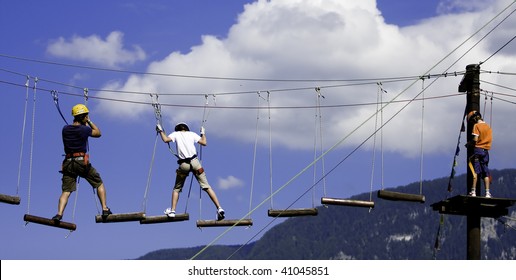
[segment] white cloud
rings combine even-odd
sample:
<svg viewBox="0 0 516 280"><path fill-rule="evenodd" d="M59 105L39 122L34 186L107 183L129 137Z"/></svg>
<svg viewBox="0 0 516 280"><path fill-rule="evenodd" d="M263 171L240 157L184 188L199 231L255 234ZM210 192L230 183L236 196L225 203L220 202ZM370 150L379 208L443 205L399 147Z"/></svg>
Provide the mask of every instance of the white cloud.
<svg viewBox="0 0 516 280"><path fill-rule="evenodd" d="M241 180L231 175L225 178L218 178L218 187L224 190L242 187L244 184L245 183Z"/></svg>
<svg viewBox="0 0 516 280"><path fill-rule="evenodd" d="M100 66L111 67L118 67L121 65L132 64L138 61L142 61L146 58L146 54L142 48L134 45L132 50L125 49L123 43L124 33L117 31L113 31L104 40L97 35L92 35L87 37L73 36L70 40L60 37L48 45L46 52L54 56L84 62L90 62Z"/></svg>
<svg viewBox="0 0 516 280"><path fill-rule="evenodd" d="M479 6L473 11L446 14L403 28L385 23L374 1L304 1L268 1L262 0L247 5L225 39L205 35L200 45L192 47L189 53L172 52L161 61L154 61L148 66L147 72L217 77L244 77L281 80L290 79L341 79L418 76L428 72L432 74L465 70L466 65L479 62L488 57L514 34L514 21L503 24L479 44L474 46L494 25L480 33L464 46L451 53L456 47L511 2L507 0L493 1L491 6ZM341 81L300 82L278 81L260 82L256 81L145 76L132 75L125 83L109 85L113 89L130 91L159 92L161 104L186 105L171 108L166 106L162 111L171 125L179 121L198 122L203 113L204 94L217 94L216 103L211 103L210 118L206 128L218 137L252 143L256 134L257 111L252 108L260 102L259 144L268 145L268 115L265 91L270 90L272 145L296 149L312 150L317 121L314 108L303 108L316 105L315 87L322 87L322 106L371 103L370 106L322 107L323 146L328 147L343 139L342 147L354 148L374 132L378 89L374 81L368 86L337 86L349 83ZM398 111L407 103L391 103L383 112L384 121L392 120L382 129L383 148L412 158L419 155L421 143L421 129L424 129L424 148L427 153L453 154L466 99L456 91L463 76L450 76L445 78L393 83L379 80L387 91L382 98L385 103L402 94L395 100L410 100L420 93L423 86L432 85L423 93L427 99L451 94L457 96L444 99L428 99L424 105L419 101L412 102L402 112ZM498 71L515 72L516 54L513 48L493 57L483 66ZM138 112L149 109L138 105L126 103L113 106L109 103L109 113L117 114L122 111ZM495 83L508 84L506 77L494 75L486 78ZM499 112L508 112L514 109L505 103L496 106ZM221 94L229 92L251 92L248 94ZM514 142L515 135L503 139ZM262 99L258 98L257 91L262 91ZM290 107L293 109L275 109L275 107ZM495 138L502 133L495 130ZM172 93L184 95L165 95Z"/></svg>

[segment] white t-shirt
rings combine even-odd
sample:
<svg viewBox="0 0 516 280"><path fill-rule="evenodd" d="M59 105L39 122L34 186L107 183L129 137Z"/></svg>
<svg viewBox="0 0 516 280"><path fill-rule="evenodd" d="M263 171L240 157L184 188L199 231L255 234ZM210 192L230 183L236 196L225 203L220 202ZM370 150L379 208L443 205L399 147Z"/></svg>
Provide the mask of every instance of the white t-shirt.
<svg viewBox="0 0 516 280"><path fill-rule="evenodd" d="M201 136L194 132L188 131L173 131L168 137L172 139L172 141L176 143L176 148L179 158L183 159L190 158L196 154L196 149L195 145L201 138Z"/></svg>

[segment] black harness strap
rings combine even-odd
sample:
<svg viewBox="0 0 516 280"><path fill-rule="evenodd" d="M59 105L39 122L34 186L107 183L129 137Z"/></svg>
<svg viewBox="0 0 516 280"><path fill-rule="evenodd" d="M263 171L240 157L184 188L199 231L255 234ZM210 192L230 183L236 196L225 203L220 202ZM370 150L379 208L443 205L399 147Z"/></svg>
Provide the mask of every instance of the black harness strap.
<svg viewBox="0 0 516 280"><path fill-rule="evenodd" d="M177 162L180 166L182 163L186 163L190 164L191 160L195 159L196 157L197 159L197 155L193 155L193 156L189 158L181 159L177 160Z"/></svg>

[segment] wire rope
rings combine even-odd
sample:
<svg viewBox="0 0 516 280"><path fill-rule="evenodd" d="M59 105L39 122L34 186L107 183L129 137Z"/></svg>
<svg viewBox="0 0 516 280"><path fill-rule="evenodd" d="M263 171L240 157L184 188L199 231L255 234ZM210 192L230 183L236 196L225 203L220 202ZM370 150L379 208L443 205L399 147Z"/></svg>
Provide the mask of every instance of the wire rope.
<svg viewBox="0 0 516 280"><path fill-rule="evenodd" d="M108 101L132 104L139 105L143 105L147 106L153 104L148 102L120 99L110 98L95 96L89 96L91 98L103 101ZM370 106L377 105L373 102L368 102L364 103L337 104L331 105L321 105L320 108L340 108L349 107ZM215 109L224 109L247 110L252 110L256 109L256 106L225 106L218 105L214 106L209 106L206 108ZM307 109L312 109L316 107L313 105L308 105L306 106L270 106L270 109L278 110L289 109L298 109L302 110ZM204 106L195 105L191 104L179 104L163 103L160 105L166 107L189 108L203 108ZM431 100L454 97L465 95L465 93L460 93L455 92L432 97L426 97L425 100ZM411 99L403 99L399 100L393 100L392 103L402 103L420 100L418 99L413 100ZM83 96L82 94L66 93L68 92L61 91L60 94L79 97ZM15 86L24 86L0 80L0 84L1 83L9 84ZM38 89L40 92L43 91L51 92L51 90L39 87ZM267 91L271 93L273 91Z"/></svg>
<svg viewBox="0 0 516 280"><path fill-rule="evenodd" d="M257 78L235 77L209 76L193 75L175 74L167 73L147 72L123 70L88 66L55 62L21 57L0 53L0 57L11 59L24 61L45 64L84 69L102 71L131 74L158 76L170 77L195 79L218 80L244 81L261 82L338 82L357 82L385 80L396 80L400 79L405 80L412 80L415 76L386 77L368 78L359 78L337 79L279 79Z"/></svg>
<svg viewBox="0 0 516 280"><path fill-rule="evenodd" d="M506 16L497 24L480 39L477 43L472 46L472 48L474 47L489 35L506 20L516 11L516 9L514 10L513 10ZM483 64L493 57L495 55L504 48L511 42L516 38L516 36L512 38L506 43L496 51L483 61L479 63L479 66ZM504 12L509 9L509 7L513 5L516 1L513 1L513 2L500 12L486 24L486 25L492 22L493 21Z"/></svg>
<svg viewBox="0 0 516 280"><path fill-rule="evenodd" d="M375 133L373 138L372 157L371 173L370 180L370 188L369 201L372 201L372 195L374 183L375 168L376 154L376 143L377 133ZM380 83L378 83L377 96L377 104L375 112L375 118L374 131L378 131L378 120L379 116L383 110L380 110L382 103L383 88L382 88ZM381 166L381 172L383 172L383 163ZM383 154L383 145L380 150ZM381 136L382 132L380 132Z"/></svg>
<svg viewBox="0 0 516 280"><path fill-rule="evenodd" d="M424 161L424 131L424 122L425 104L424 100L425 95L424 86L424 78L422 78L422 90L421 95L422 93L421 110L421 122L420 143L420 180L419 184L420 190L420 195L422 195L423 191L423 173L424 167L423 169Z"/></svg>
<svg viewBox="0 0 516 280"><path fill-rule="evenodd" d="M318 119L318 124L319 130L318 128L319 136L319 152L322 154L324 150L323 147L324 143L323 134L323 123L322 119L321 98L325 98L324 94L323 96L319 87L316 87L315 90L317 94L316 114L316 128L317 126L317 121ZM326 159L322 158L321 163L321 174L325 174L325 160ZM326 195L326 179L324 179L323 182L323 193L325 197ZM315 176L314 178L314 183L315 181ZM315 160L316 156L314 156ZM316 132L314 133L317 133L317 129Z"/></svg>
<svg viewBox="0 0 516 280"><path fill-rule="evenodd" d="M28 190L27 214L30 214L31 191L32 183L33 159L34 147L35 125L36 103L37 89L38 77L34 78L33 93L33 105L32 116L31 137L30 149L29 162L29 169Z"/></svg>
<svg viewBox="0 0 516 280"><path fill-rule="evenodd" d="M383 127L384 122L383 119L383 110L378 109L381 104L383 104L383 95L388 92L383 88L383 84L381 82L377 82L377 102L376 113L378 117L378 111L380 115L380 123ZM381 168L380 181L380 187L383 191L384 187L384 159L383 138L383 130L384 129L380 130L380 145L381 161L380 166L381 164L380 170ZM372 195L373 187L372 180L371 178L370 195L370 201L372 201ZM375 125L375 131L376 129L376 123Z"/></svg>
<svg viewBox="0 0 516 280"><path fill-rule="evenodd" d="M493 115L493 94L492 92L490 99L490 125L492 129L494 124Z"/></svg>
<svg viewBox="0 0 516 280"><path fill-rule="evenodd" d="M259 127L260 113L260 109L258 109L257 108L256 113L255 135L253 150L252 170L251 175L251 191L249 203L249 213L251 212L252 206L253 193L255 180L256 160L257 156L258 136ZM256 106L259 108L261 105L261 97L259 91L257 94L258 105Z"/></svg>
<svg viewBox="0 0 516 280"><path fill-rule="evenodd" d="M201 123L201 128L203 128L207 120L206 114L207 116L206 109L208 106L209 105L208 96L206 93L204 96L205 97L205 101L203 109L203 113ZM201 216L202 214L202 191L200 191L199 194L199 219L202 220ZM199 146L199 160L202 164L202 155L203 147L200 143ZM190 190L192 185L194 175L192 175L190 182ZM201 229L201 227L198 228Z"/></svg>
<svg viewBox="0 0 516 280"><path fill-rule="evenodd" d="M317 86L319 87L317 88L324 89L357 86L363 86L375 84L378 80L384 83L393 83L411 81L416 78L420 78L420 76L407 76L405 77L396 77L374 78L343 79L339 82L348 82L348 84L324 85ZM61 82L44 79L39 77L40 81L56 84L70 88L78 89L82 91L82 94L76 94L80 96L88 97L87 91L101 92L120 93L139 95L147 95L148 92L105 89L85 88L80 86L72 85ZM312 90L314 86L309 86L307 87L284 88L268 89L269 92L286 92L295 91ZM441 77L464 75L465 71L456 71L454 72L449 72L438 74L429 74L425 75L426 79ZM213 93L214 96L231 95L253 94L257 92L256 90L251 90L249 91L245 91L223 92ZM165 96L188 96L192 97L201 96L205 96L205 93L167 93L161 92L160 95ZM24 74L1 68L0 70L17 75L24 76ZM311 80L311 82L322 82L322 80ZM261 91L266 91L262 89Z"/></svg>
<svg viewBox="0 0 516 280"><path fill-rule="evenodd" d="M381 161L381 187L383 190L384 186L384 158L383 139L383 130L381 130L380 133L380 141ZM382 87L382 83L380 82L379 81L380 99L380 104L383 104L383 95L387 93L387 91ZM383 115L383 110L381 110L380 113L380 122L382 126L384 122ZM370 199L372 202L372 191L371 189L370 195Z"/></svg>
<svg viewBox="0 0 516 280"><path fill-rule="evenodd" d="M144 213L146 213L147 202L148 198L148 193L150 189L152 177L152 172L153 166L155 159L155 155L158 139L159 135L160 134L156 133L153 150L151 158L149 170L147 178L146 188L145 189L144 196L142 204L142 208Z"/></svg>
<svg viewBox="0 0 516 280"><path fill-rule="evenodd" d="M318 125L317 127L318 121L318 112L319 114L318 105L318 100L319 96L317 95L316 96L316 103L314 113L314 123L313 144L313 159L314 161L317 157L317 143L318 143L317 139L318 135L317 130L318 132ZM313 169L313 183L315 183L317 174L317 164L314 164ZM314 198L314 194L312 190L312 208L315 203ZM316 92L317 94L317 89L316 88Z"/></svg>
<svg viewBox="0 0 516 280"><path fill-rule="evenodd" d="M271 195L270 198L270 206L272 210L273 208L273 195L272 197L273 189L273 170L272 149L272 133L271 112L271 95L269 91L267 91L267 103L268 121L268 125L269 131L268 136L269 144L268 142L269 152L268 154L269 158L269 182Z"/></svg>
<svg viewBox="0 0 516 280"><path fill-rule="evenodd" d="M26 126L27 112L28 103L29 91L29 87L30 77L26 75L26 84L25 82L26 92L24 106L24 110L22 126L21 137L20 143L21 143L20 153L19 158L18 175L17 180L16 195L20 194L19 193L20 186L21 182L21 175L23 156L24 145L25 133Z"/></svg>

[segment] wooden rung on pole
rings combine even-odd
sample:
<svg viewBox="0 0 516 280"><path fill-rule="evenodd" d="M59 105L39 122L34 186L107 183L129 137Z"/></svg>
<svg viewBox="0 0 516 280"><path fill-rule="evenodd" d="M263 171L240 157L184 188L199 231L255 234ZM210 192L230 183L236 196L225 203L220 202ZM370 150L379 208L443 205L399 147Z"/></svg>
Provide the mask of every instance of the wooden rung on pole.
<svg viewBox="0 0 516 280"><path fill-rule="evenodd" d="M20 203L20 197L18 196L12 196L8 195L0 194L0 202L6 203L8 204L19 205Z"/></svg>
<svg viewBox="0 0 516 280"><path fill-rule="evenodd" d="M29 222L55 227L71 230L69 231L75 231L76 229L76 224L61 221L57 222L51 219L25 214L24 217L24 221Z"/></svg>
<svg viewBox="0 0 516 280"><path fill-rule="evenodd" d="M197 227L222 227L241 226L252 226L253 224L252 220L250 219L242 219L240 220L197 220L196 225L197 223Z"/></svg>
<svg viewBox="0 0 516 280"><path fill-rule="evenodd" d="M183 214L176 214L173 218L166 216L168 215L150 216L146 216L144 219L140 220L140 224L152 224L161 223L174 222L185 221L189 220L189 216L188 212Z"/></svg>
<svg viewBox="0 0 516 280"><path fill-rule="evenodd" d="M145 213L141 212L137 212L133 213L113 214L112 214L105 216L100 215L96 215L95 219L96 223L110 223L123 222L140 221L144 219L145 219Z"/></svg>
<svg viewBox="0 0 516 280"><path fill-rule="evenodd" d="M380 198L388 200L398 201L402 201L417 202L424 203L425 201L425 195L409 194L396 192L381 190L379 190L377 196Z"/></svg>
<svg viewBox="0 0 516 280"><path fill-rule="evenodd" d="M315 216L318 214L318 210L315 208L303 208L301 209L287 209L283 210L271 209L268 210L268 216L273 217L285 217L306 216Z"/></svg>
<svg viewBox="0 0 516 280"><path fill-rule="evenodd" d="M372 201L352 200L345 199L331 198L324 197L322 198L321 199L321 203L324 204L335 205L350 206L361 207L374 208L375 203Z"/></svg>

